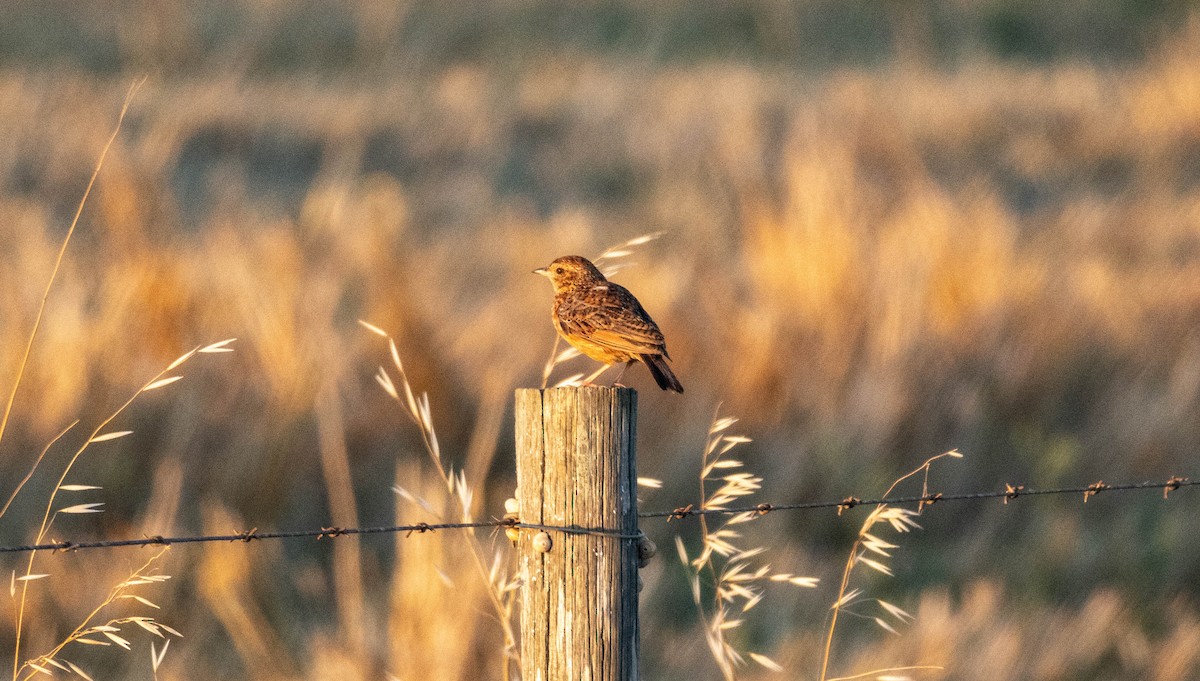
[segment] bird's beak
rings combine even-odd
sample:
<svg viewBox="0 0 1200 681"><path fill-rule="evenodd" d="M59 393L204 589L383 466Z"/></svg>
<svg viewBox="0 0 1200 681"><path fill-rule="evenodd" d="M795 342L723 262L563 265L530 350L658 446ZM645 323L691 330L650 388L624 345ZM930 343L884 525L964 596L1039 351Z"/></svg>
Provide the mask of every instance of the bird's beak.
<svg viewBox="0 0 1200 681"><path fill-rule="evenodd" d="M532 271L532 273L537 274L543 276L549 276L549 270L546 268L539 268Z"/></svg>

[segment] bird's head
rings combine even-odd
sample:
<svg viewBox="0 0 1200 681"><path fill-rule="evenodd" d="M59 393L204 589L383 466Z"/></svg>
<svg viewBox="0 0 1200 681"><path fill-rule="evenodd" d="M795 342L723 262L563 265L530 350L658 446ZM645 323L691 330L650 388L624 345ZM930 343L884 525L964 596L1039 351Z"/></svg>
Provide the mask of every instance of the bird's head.
<svg viewBox="0 0 1200 681"><path fill-rule="evenodd" d="M557 293L580 285L600 283L605 281L604 277L596 267L588 260L579 256L565 256L554 260L549 266L532 271L535 273L549 278L553 284Z"/></svg>

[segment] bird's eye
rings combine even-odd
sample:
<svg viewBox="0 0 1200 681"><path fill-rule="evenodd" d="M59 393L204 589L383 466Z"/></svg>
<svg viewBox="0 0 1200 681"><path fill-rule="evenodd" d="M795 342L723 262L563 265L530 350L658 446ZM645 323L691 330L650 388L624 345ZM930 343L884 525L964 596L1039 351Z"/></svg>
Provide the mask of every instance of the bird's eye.
<svg viewBox="0 0 1200 681"><path fill-rule="evenodd" d="M560 266L555 269L555 273L559 275L563 274L564 272L564 268Z"/></svg>

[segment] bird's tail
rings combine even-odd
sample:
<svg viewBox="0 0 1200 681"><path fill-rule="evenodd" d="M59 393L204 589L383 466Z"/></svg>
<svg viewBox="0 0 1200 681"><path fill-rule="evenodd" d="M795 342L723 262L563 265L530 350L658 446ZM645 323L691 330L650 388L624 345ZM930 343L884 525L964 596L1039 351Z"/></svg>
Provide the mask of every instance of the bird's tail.
<svg viewBox="0 0 1200 681"><path fill-rule="evenodd" d="M672 390L679 393L683 393L684 389L670 368L663 356L659 355L644 354L639 357L647 367L660 388L664 390Z"/></svg>

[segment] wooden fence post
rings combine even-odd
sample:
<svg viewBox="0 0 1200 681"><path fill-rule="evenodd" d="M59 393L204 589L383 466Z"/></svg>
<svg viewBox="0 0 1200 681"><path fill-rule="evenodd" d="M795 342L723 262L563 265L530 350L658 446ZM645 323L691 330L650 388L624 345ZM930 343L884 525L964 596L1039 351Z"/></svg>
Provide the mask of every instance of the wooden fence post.
<svg viewBox="0 0 1200 681"><path fill-rule="evenodd" d="M515 407L518 498L522 522L610 531L625 537L549 532L550 550L544 553L534 545L538 530L521 529L518 544L520 572L526 578L522 597L521 660L522 681L632 681L638 678L637 522L635 449L637 393L630 388L579 387L517 390Z"/></svg>

